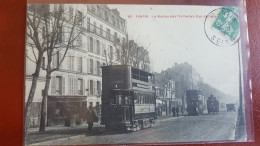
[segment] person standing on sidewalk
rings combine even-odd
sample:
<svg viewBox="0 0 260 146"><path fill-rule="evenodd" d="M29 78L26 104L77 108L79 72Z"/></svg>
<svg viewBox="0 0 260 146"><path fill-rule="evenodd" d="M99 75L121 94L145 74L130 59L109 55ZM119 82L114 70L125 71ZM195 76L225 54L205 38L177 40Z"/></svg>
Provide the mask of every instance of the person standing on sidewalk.
<svg viewBox="0 0 260 146"><path fill-rule="evenodd" d="M172 112L174 118L175 116L175 107L172 107Z"/></svg>
<svg viewBox="0 0 260 146"><path fill-rule="evenodd" d="M94 111L92 106L90 106L89 109L86 114L86 117L88 125L88 131L91 132L93 125L95 118L96 120L96 115Z"/></svg>
<svg viewBox="0 0 260 146"><path fill-rule="evenodd" d="M176 107L177 118L179 115L178 116L179 110L179 109L180 108Z"/></svg>

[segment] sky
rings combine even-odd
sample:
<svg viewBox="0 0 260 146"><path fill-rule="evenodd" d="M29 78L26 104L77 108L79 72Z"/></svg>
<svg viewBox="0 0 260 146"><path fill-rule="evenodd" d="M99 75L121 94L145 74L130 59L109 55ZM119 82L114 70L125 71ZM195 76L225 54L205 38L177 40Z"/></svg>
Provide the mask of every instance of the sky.
<svg viewBox="0 0 260 146"><path fill-rule="evenodd" d="M175 62L178 63L187 62L193 66L201 76L204 82L209 84L214 87L227 94L238 98L238 76L239 72L238 65L238 42L232 46L221 47L214 44L205 36L204 27L205 16L209 14L211 11L221 7L205 6L181 6L159 5L107 5L111 8L117 8L119 11L122 18L126 19L127 25L127 30L129 34L129 39L134 39L140 46L144 46L149 51L152 65L152 71L159 72L173 66ZM159 14L162 17L158 17ZM129 16L133 16L130 19ZM144 16L146 17L139 17Z"/></svg>

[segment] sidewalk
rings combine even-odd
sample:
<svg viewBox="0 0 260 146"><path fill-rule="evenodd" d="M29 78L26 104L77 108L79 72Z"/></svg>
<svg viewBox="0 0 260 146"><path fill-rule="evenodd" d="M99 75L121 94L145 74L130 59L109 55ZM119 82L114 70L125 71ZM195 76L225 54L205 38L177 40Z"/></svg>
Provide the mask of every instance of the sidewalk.
<svg viewBox="0 0 260 146"><path fill-rule="evenodd" d="M83 124L81 125L76 125L72 127L59 126L55 126L47 127L46 126L45 131L41 132L39 131L39 127L35 128L30 128L29 131L29 136L30 134L45 133L50 133L58 131L62 132L63 131L73 130L86 129L87 132L87 128L88 126L87 124ZM100 124L96 123L93 124L93 128L96 127L94 128L99 127L103 127Z"/></svg>
<svg viewBox="0 0 260 146"><path fill-rule="evenodd" d="M238 140L245 141L247 137L246 134L246 125L244 124L240 124L240 120L241 120L239 116L238 114L237 119L235 133L235 140L236 140L240 141Z"/></svg>
<svg viewBox="0 0 260 146"><path fill-rule="evenodd" d="M28 135L25 138L26 145L47 141L70 137L78 135L93 135L104 132L105 129L104 126L97 123L94 123L91 133L89 133L87 129L88 125L86 124L80 125L73 127L56 126L50 127L46 127L45 131L39 132L39 128L30 128L29 131Z"/></svg>

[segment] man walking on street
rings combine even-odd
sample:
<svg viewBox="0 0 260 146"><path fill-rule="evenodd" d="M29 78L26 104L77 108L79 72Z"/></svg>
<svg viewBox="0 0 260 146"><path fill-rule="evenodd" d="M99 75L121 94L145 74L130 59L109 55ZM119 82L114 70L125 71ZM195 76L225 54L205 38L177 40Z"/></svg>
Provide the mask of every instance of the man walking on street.
<svg viewBox="0 0 260 146"><path fill-rule="evenodd" d="M177 106L176 109L177 116L178 118L179 109Z"/></svg>
<svg viewBox="0 0 260 146"><path fill-rule="evenodd" d="M96 116L92 106L90 106L89 109L86 114L87 114L86 117L88 125L88 131L91 132L93 125L94 119L95 121Z"/></svg>
<svg viewBox="0 0 260 146"><path fill-rule="evenodd" d="M173 118L174 116L175 118L175 107L172 107Z"/></svg>

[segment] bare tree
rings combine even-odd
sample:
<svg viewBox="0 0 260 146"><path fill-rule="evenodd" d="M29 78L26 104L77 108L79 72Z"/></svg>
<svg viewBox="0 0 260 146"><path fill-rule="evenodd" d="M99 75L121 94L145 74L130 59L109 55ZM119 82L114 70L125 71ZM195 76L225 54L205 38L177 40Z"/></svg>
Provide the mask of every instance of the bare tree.
<svg viewBox="0 0 260 146"><path fill-rule="evenodd" d="M43 48L43 52L41 57L43 57L44 52L46 52L47 64L42 67L46 72L46 79L45 86L42 92L41 115L40 126L39 131L45 131L46 107L46 99L48 95L49 87L50 86L51 74L55 71L59 70L62 63L69 49L72 48L75 40L81 38L81 34L82 34L84 30L82 26L83 15L78 14L74 16L70 17L66 17L64 11L65 13L64 5L53 5L54 7L50 9L50 5L30 5L32 14L36 13L36 15L27 15L28 27L28 31L27 35L33 40L32 44L39 48ZM41 38L34 38L36 36L31 33L43 34ZM27 104L31 104L33 97L29 95L31 100L28 99ZM37 19L37 27L32 23L30 23L36 19ZM40 17L37 13L44 13L44 16ZM34 88L34 93L36 87L33 83L31 88ZM36 68L40 68L43 65L39 64L39 67L36 64ZM36 28L32 32L30 28ZM52 60L57 57L54 63ZM43 41L40 43L36 42L38 41ZM28 109L26 106L26 112ZM39 7L43 9L39 9ZM38 74L39 77L39 71Z"/></svg>
<svg viewBox="0 0 260 146"><path fill-rule="evenodd" d="M139 68L143 70L150 71L150 63L149 52L147 51L147 47L145 50L143 47L139 47L133 40L128 41L128 35L126 41L122 41L121 44L119 40L115 41L114 46L116 50L117 51L111 52L111 50L106 49L105 52L107 60L109 60L110 63L108 64L114 64L112 63L111 63L112 55L117 56L115 61L118 62L123 65L131 65L137 68ZM107 53L108 52L109 52L111 53Z"/></svg>
<svg viewBox="0 0 260 146"><path fill-rule="evenodd" d="M49 11L49 7L46 5L28 5L27 21L26 26L27 27L26 36L27 51L31 51L33 55L29 56L27 52L26 57L36 64L36 66L33 74L32 75L32 82L28 97L25 108L25 120L26 125L25 128L25 134L27 134L27 131L30 125L30 120L29 111L30 111L35 92L37 85L37 83L42 65L44 52L48 51L47 50L47 47L45 47L46 38L41 38L43 37L39 34L43 31L43 28L41 24L42 20L47 19L49 19L50 14ZM31 50L28 49L31 48Z"/></svg>
<svg viewBox="0 0 260 146"><path fill-rule="evenodd" d="M48 28L53 31L49 34L53 34L54 36L48 45L47 54L47 65L45 69L43 70L46 70L46 79L45 86L43 91L43 95L41 109L41 115L40 126L39 131L45 131L46 111L46 101L48 94L50 84L51 76L52 73L60 69L61 65L64 60L67 53L70 48L75 47L81 46L82 42L82 35L85 30L82 26L83 21L83 17L82 13L78 13L74 15L72 20L68 21L67 20L64 16L65 8L64 10L63 5L59 5L57 9L59 10L54 9L53 26L49 26L49 28L46 24L46 28ZM79 44L78 45L78 46L73 45L76 39ZM56 57L57 59L55 60L52 59ZM52 64L53 61L58 61L53 63Z"/></svg>

